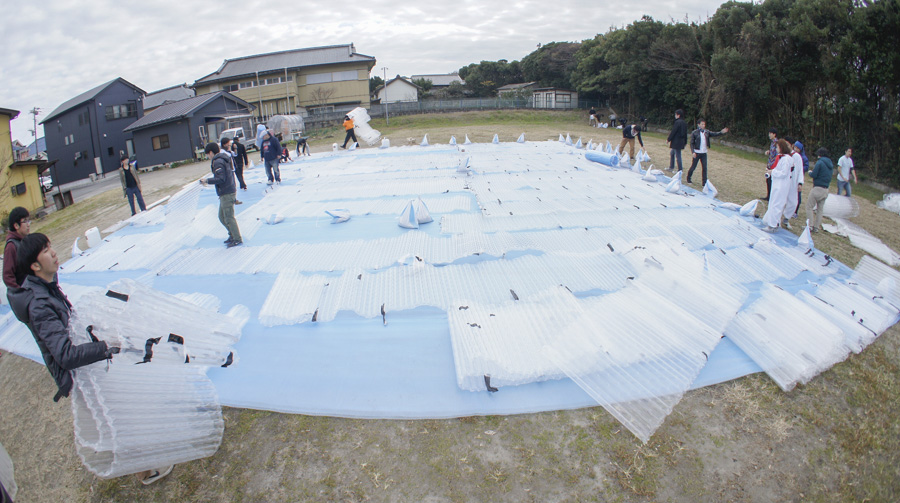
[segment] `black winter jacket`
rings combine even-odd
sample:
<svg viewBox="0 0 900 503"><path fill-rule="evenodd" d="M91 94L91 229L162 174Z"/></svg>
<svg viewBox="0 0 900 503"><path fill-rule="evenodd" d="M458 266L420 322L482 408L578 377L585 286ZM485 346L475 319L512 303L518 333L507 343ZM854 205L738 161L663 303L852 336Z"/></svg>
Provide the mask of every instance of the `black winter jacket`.
<svg viewBox="0 0 900 503"><path fill-rule="evenodd" d="M215 185L217 196L220 196L236 192L236 187L233 164L231 154L221 151L211 160L211 170L214 176L207 179L207 183Z"/></svg>
<svg viewBox="0 0 900 503"><path fill-rule="evenodd" d="M699 150L701 141L700 134L701 136L701 129L695 129L691 134L690 144L693 152ZM711 146L709 140L710 137L715 137L727 134L722 132L711 132L708 130L704 130L703 132L706 136L707 150Z"/></svg>
<svg viewBox="0 0 900 503"><path fill-rule="evenodd" d="M670 148L679 150L683 150L687 141L687 129L685 121L679 118L674 121L673 127L666 141L670 142Z"/></svg>
<svg viewBox="0 0 900 503"><path fill-rule="evenodd" d="M58 386L58 391L54 397L54 401L68 396L73 386L72 370L107 358L107 344L103 341L93 342L76 345L69 340L68 327L71 305L56 282L49 283L30 273L25 279L21 288L8 291L7 295L12 310L16 317L29 328L35 339L48 369Z"/></svg>

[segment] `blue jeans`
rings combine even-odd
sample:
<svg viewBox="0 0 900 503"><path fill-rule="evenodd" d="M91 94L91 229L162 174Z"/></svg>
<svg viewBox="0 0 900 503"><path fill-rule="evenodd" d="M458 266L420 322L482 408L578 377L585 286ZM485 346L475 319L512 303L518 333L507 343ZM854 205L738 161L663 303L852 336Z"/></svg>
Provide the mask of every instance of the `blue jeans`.
<svg viewBox="0 0 900 503"><path fill-rule="evenodd" d="M681 153L682 153L681 149L670 148L670 163L669 170L673 170L677 160L678 171L682 171L683 167Z"/></svg>
<svg viewBox="0 0 900 503"><path fill-rule="evenodd" d="M281 182L280 177L279 161L277 157L276 159L269 160L265 160L265 170L268 181L270 183L274 181Z"/></svg>
<svg viewBox="0 0 900 503"><path fill-rule="evenodd" d="M146 207L140 189L137 187L126 188L126 195L128 199L130 205L131 211L132 216L136 214L135 205L135 198L137 199L138 205L141 211L146 211Z"/></svg>
<svg viewBox="0 0 900 503"><path fill-rule="evenodd" d="M851 197L851 187L849 181L837 181L837 195L841 195L842 188L844 190L847 197Z"/></svg>

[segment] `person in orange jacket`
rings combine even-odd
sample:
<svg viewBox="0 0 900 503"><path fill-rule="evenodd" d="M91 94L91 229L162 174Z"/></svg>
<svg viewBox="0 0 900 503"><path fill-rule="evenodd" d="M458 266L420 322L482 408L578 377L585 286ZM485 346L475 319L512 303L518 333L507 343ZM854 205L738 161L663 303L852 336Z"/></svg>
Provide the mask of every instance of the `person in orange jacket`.
<svg viewBox="0 0 900 503"><path fill-rule="evenodd" d="M351 138L354 143L358 141L355 134L354 129L354 122L350 117L345 115L343 125L346 131L346 135L344 143L341 148L346 148L347 143Z"/></svg>

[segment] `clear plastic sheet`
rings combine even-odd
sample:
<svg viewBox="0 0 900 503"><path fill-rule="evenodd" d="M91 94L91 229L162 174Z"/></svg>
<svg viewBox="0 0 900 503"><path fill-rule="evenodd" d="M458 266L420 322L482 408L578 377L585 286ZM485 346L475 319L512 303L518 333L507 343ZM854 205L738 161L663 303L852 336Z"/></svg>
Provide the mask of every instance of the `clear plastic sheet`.
<svg viewBox="0 0 900 503"><path fill-rule="evenodd" d="M898 312L896 308L876 299L869 293L862 293L849 285L828 277L815 291L816 296L836 308L841 312L857 321L870 330L879 335L896 322Z"/></svg>
<svg viewBox="0 0 900 503"><path fill-rule="evenodd" d="M760 297L749 306L737 314L725 331L725 335L746 353L785 391L789 391L799 383L804 383L846 357L849 352L841 329L798 298L767 282L760 289Z"/></svg>
<svg viewBox="0 0 900 503"><path fill-rule="evenodd" d="M851 280L882 296L895 307L900 307L900 272L893 268L885 265L877 260L867 256L863 256L851 276Z"/></svg>

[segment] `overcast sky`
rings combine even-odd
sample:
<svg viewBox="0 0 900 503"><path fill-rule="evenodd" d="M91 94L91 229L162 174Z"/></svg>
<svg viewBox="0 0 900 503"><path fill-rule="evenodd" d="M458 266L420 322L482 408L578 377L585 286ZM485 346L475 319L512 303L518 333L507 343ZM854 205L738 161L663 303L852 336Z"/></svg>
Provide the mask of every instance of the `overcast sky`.
<svg viewBox="0 0 900 503"><path fill-rule="evenodd" d="M532 0L431 2L427 0L378 0L331 2L208 2L193 0L148 0L141 2L114 0L45 0L30 2L21 0L5 4L2 19L2 57L0 61L0 107L21 110L20 117L12 122L12 138L31 143L32 116L27 111L40 107L39 121L67 99L120 76L148 93L182 83L192 84L195 80L218 69L224 59L297 48L354 43L357 51L378 59L372 75L387 76L450 72L475 61L519 60L537 48L538 43L585 40L614 27L622 27L647 14L658 20L706 20L723 1L717 0L648 0L629 2L606 0Z"/></svg>

